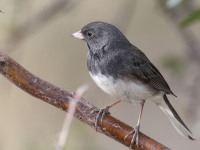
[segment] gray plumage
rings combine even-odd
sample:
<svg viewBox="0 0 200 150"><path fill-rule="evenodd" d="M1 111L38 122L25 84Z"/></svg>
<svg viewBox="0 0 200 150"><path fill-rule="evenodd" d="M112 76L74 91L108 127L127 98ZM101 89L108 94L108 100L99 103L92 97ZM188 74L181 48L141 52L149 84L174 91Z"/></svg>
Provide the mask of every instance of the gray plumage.
<svg viewBox="0 0 200 150"><path fill-rule="evenodd" d="M88 63L87 61L88 68L93 74L100 70L103 75L110 75L115 78L129 79L131 80L136 78L141 81L149 85L157 90L161 90L169 94L175 94L171 91L169 86L161 74L158 70L149 60L143 52L129 42L121 32L115 27L109 24L100 22L94 22L85 26L81 31L86 38L86 41L88 45L89 50L88 59ZM92 38L88 37L88 31L95 35Z"/></svg>
<svg viewBox="0 0 200 150"><path fill-rule="evenodd" d="M151 62L142 51L135 46L131 44L121 32L121 31L114 26L110 24L102 22L93 22L81 28L81 31L74 33L73 36L86 41L89 51L88 50L87 64L89 72L91 76L97 85L104 91L118 99L132 103L139 103L143 105L145 100L150 100L160 107L163 112L165 113L179 133L184 136L190 139L194 140L192 133L182 120L169 102L167 98L166 94L171 94L176 96L171 90L168 84L164 78L155 66Z"/></svg>

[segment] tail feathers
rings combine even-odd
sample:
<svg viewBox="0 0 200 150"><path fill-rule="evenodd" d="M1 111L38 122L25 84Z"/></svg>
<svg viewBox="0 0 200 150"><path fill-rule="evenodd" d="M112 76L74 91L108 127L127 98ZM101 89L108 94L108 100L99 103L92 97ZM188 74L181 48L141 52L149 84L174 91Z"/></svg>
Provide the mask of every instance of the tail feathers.
<svg viewBox="0 0 200 150"><path fill-rule="evenodd" d="M194 138L192 133L186 125L179 116L178 114L172 106L169 101L166 95L163 96L164 100L164 101L158 104L161 109L167 116L170 120L173 125L179 134L192 140L195 140L195 138Z"/></svg>

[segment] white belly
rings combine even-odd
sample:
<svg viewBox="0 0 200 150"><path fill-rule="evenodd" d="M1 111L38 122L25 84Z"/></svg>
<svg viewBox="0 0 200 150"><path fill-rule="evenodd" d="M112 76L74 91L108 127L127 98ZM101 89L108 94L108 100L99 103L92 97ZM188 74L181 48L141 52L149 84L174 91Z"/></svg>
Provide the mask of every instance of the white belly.
<svg viewBox="0 0 200 150"><path fill-rule="evenodd" d="M124 81L120 80L114 80L111 76L109 77L103 76L105 75L99 74L94 76L94 75L90 73L91 76L95 83L104 91L109 94L118 99L132 103L139 103L144 100L151 98L154 94L154 91L147 86L146 86L142 84L138 81L137 83L133 82Z"/></svg>

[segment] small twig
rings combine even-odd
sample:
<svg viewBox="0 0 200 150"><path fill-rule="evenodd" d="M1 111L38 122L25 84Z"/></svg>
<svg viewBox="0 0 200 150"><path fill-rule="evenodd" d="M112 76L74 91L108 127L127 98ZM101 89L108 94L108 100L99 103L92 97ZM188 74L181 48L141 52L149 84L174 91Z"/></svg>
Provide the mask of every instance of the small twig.
<svg viewBox="0 0 200 150"><path fill-rule="evenodd" d="M76 92L75 95L74 100L70 102L69 109L68 113L67 113L65 118L64 121L63 126L58 138L58 141L55 147L55 150L63 150L64 147L67 140L69 134L69 130L73 119L73 115L74 115L77 102L78 101L79 101L82 96L88 88L85 84L84 86L79 87Z"/></svg>
<svg viewBox="0 0 200 150"><path fill-rule="evenodd" d="M13 83L17 86L31 95L40 99L56 107L68 112L69 110L69 106L70 102L74 100L74 94L66 91L51 84L37 77L29 72L8 56L4 54L0 54L0 73L7 78ZM119 142L126 146L130 147L131 137L130 135L125 141L124 136L134 129L133 128L118 120L110 115L105 115L103 122L100 122L97 131L98 131ZM81 97L75 108L74 117L75 117L95 130L95 119L98 113L98 112L94 111L94 113L90 114L92 110L97 110L97 108ZM139 136L140 137L138 146L134 145L133 144L133 148L139 150L170 150L166 147L142 133L140 131Z"/></svg>
<svg viewBox="0 0 200 150"><path fill-rule="evenodd" d="M55 0L57 1L52 1L52 3L44 8L39 12L32 16L27 20L23 23L15 27L13 31L10 34L10 35L6 41L6 45L5 45L4 49L7 49L7 51L11 51L11 50L28 36L32 33L36 33L34 31L38 30L41 27L45 25L50 21L52 21L55 16L62 11L67 7L70 1L71 0ZM71 9L72 8L68 8L67 11L70 11ZM72 7L76 6L75 5L71 6Z"/></svg>

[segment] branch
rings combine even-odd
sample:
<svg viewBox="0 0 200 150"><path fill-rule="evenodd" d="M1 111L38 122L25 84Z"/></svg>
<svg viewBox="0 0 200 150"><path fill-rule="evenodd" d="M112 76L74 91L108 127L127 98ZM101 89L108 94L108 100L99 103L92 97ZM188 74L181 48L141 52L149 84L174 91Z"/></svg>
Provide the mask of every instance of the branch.
<svg viewBox="0 0 200 150"><path fill-rule="evenodd" d="M67 112L69 111L69 106L70 102L74 100L75 93L71 93L66 91L51 84L37 77L29 72L8 56L4 54L0 54L0 72L3 76L7 78L17 86L31 95L44 101L58 108ZM125 135L129 133L133 128L129 126L118 120L110 115L106 115L102 123L99 124L99 128L97 130L102 133L112 138L126 146L130 146L131 136L124 140ZM95 119L98 113L95 111L91 115L91 111L96 110L97 108L84 99L80 98L76 105L74 116L82 122L86 124L95 129ZM139 146L133 145L133 148L140 150L170 150L166 147L140 132Z"/></svg>
<svg viewBox="0 0 200 150"><path fill-rule="evenodd" d="M58 0L54 2L53 2L49 5L45 7L40 11L33 16L29 17L30 18L23 23L15 27L6 41L6 47L3 49L8 49L9 51L13 50L13 46L14 47L20 43L22 41L28 37L31 33L36 33L34 32L40 28L40 27L45 25L46 24L50 21L52 21L55 16L59 13L66 9L65 14L67 10L68 11L73 10L71 9L81 2L74 2L71 6L70 3L72 1L68 0ZM69 7L68 8L68 9L65 8Z"/></svg>
<svg viewBox="0 0 200 150"><path fill-rule="evenodd" d="M73 115L75 112L76 105L79 100L84 93L88 88L89 87L85 85L80 87L79 87L76 92L76 94L73 101L70 102L70 105L68 111L70 113L67 113L65 118L64 121L63 126L58 138L58 141L55 147L55 150L63 150L67 140L69 133L70 127L72 123L73 117Z"/></svg>

